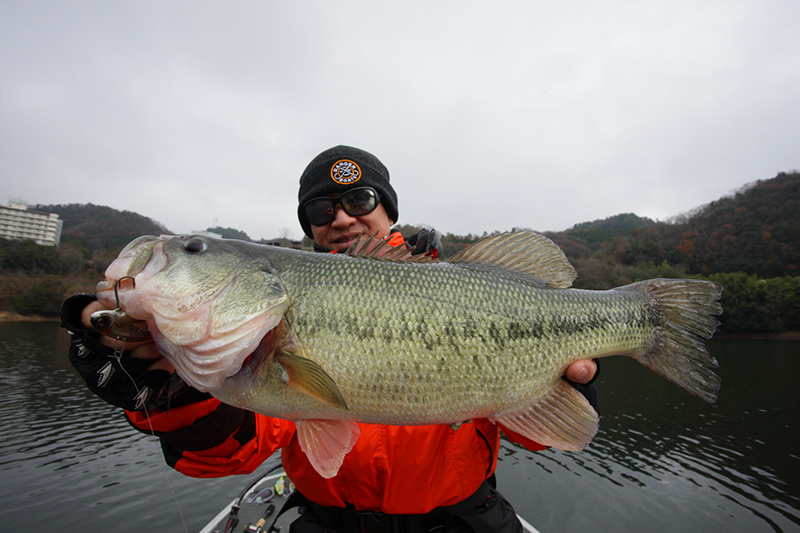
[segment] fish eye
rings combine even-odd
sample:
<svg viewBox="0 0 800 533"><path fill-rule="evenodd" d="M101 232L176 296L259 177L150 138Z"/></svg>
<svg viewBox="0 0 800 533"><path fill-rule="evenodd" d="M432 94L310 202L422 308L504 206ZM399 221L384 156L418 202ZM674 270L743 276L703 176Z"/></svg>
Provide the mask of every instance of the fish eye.
<svg viewBox="0 0 800 533"><path fill-rule="evenodd" d="M184 249L187 253L194 254L201 253L207 249L207 244L203 239L199 238L192 238L184 244Z"/></svg>

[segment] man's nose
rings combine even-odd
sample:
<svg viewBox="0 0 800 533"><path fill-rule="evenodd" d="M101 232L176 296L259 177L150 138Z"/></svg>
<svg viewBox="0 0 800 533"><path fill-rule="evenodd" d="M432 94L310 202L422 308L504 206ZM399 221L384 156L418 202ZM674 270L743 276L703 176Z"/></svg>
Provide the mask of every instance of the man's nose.
<svg viewBox="0 0 800 533"><path fill-rule="evenodd" d="M338 204L334 207L335 211L334 218L331 223L332 226L347 226L353 223L357 219L349 214Z"/></svg>

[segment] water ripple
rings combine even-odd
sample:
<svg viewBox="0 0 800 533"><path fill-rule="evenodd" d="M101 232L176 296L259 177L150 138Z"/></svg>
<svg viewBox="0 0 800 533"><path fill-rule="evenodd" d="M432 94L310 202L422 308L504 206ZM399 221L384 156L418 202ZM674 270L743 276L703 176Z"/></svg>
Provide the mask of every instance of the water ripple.
<svg viewBox="0 0 800 533"><path fill-rule="evenodd" d="M731 530L744 531L800 531L800 461L794 444L800 436L797 414L800 408L790 380L780 379L789 375L800 345L788 343L758 353L764 369L747 364L750 352L737 359L733 348L718 356L724 365L723 388L730 387L717 406L696 401L627 362L603 361L600 431L586 451L572 453L550 450L534 454L509 443L504 444L498 468L502 491L542 530L577 531L612 528L616 531L639 531L646 529L685 531ZM583 512L573 512L577 503ZM765 352L773 357L765 362Z"/></svg>
<svg viewBox="0 0 800 533"><path fill-rule="evenodd" d="M517 509L541 530L565 532L595 530L633 531L654 530L689 531L800 531L800 456L795 445L800 437L800 401L792 378L799 344L716 344L724 385L719 404L711 407L658 380L629 360L604 360L599 386L602 417L599 434L585 451L572 453L555 450L533 453L506 442L501 447L498 468L499 487ZM0 521L3 530L18 531L29 528L31 517L65 531L112 529L120 533L138 531L143 524L156 531L182 531L182 513L193 530L199 526L241 490L242 477L209 480L189 479L164 466L156 438L133 431L120 412L92 395L66 361L66 335L54 325L0 325L0 386L4 387L0 411ZM758 350L757 365L753 365L752 350Z"/></svg>

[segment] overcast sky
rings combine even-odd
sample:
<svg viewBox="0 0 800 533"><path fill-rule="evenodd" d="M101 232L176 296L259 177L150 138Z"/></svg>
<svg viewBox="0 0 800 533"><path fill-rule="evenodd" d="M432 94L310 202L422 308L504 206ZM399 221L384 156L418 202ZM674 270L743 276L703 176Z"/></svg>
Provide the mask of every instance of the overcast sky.
<svg viewBox="0 0 800 533"><path fill-rule="evenodd" d="M254 239L276 237L286 229L294 239L303 235L296 217L297 183L304 166L320 151L337 144L355 145L373 153L387 165L399 197L400 223L430 225L442 231L462 234L525 227L546 232L629 211L662 221L727 195L748 183L800 167L800 0L505 1L347 1L72 1L0 0L0 202L20 198L31 204L93 203L141 213L179 234L216 225L241 229Z"/></svg>

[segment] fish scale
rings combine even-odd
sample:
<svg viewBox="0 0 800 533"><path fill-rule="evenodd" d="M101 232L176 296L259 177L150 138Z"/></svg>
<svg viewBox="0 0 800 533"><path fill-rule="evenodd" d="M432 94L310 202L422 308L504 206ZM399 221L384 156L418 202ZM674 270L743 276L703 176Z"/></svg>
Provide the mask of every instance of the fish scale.
<svg viewBox="0 0 800 533"><path fill-rule="evenodd" d="M343 257L331 268L326 261L308 268L287 265L281 278L290 300L315 303L291 307L285 316L307 355L323 366L342 392L353 419L392 424L423 423L451 423L522 406L547 393L569 363L576 359L637 350L648 341L642 301L638 304L639 318L631 326L635 298L623 291L564 291L557 289L541 289L535 282L517 278L492 282L481 277L486 273L444 265L407 265L365 262ZM310 279L319 280L310 286L303 281ZM376 389L371 383L387 384ZM341 346L351 346L353 351L343 350Z"/></svg>
<svg viewBox="0 0 800 533"><path fill-rule="evenodd" d="M320 254L199 236L136 239L107 270L107 280L98 285L98 298L108 304L110 290L121 276L134 276L136 289L120 292L120 306L135 319L146 320L161 353L170 360L183 380L231 405L295 421L301 446L322 476L332 477L358 437L357 422L403 425L456 424L472 418L487 418L542 444L575 451L587 445L597 430L598 416L584 398L561 379L567 366L578 359L630 355L654 372L706 401L715 401L720 381L711 369L717 365L704 346L718 324L720 285L701 280L649 280L606 291L568 289L576 274L561 250L545 236L523 232L498 235L476 243L446 262L433 262L369 238L347 254Z"/></svg>

